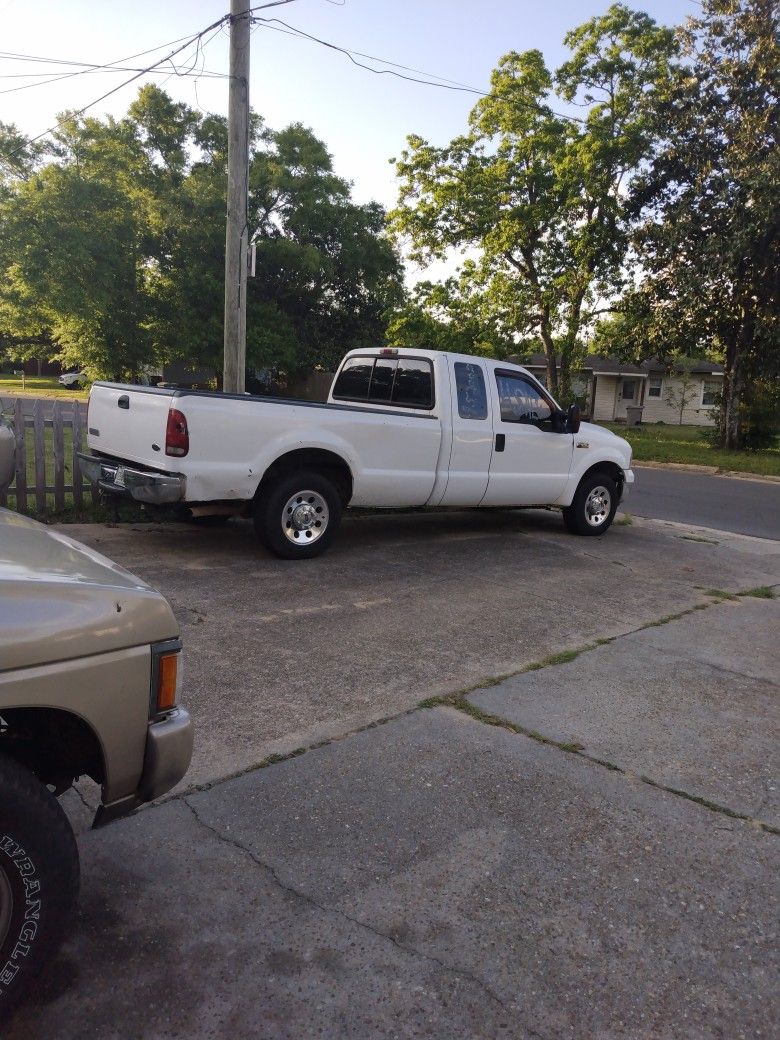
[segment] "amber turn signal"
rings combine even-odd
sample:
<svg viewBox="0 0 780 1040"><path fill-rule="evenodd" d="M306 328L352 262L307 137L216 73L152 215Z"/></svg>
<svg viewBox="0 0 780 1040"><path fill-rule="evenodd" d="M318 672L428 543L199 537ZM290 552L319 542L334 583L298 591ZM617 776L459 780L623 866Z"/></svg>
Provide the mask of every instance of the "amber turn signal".
<svg viewBox="0 0 780 1040"><path fill-rule="evenodd" d="M158 662L157 703L157 711L166 711L172 709L176 703L178 658L178 652L161 655Z"/></svg>

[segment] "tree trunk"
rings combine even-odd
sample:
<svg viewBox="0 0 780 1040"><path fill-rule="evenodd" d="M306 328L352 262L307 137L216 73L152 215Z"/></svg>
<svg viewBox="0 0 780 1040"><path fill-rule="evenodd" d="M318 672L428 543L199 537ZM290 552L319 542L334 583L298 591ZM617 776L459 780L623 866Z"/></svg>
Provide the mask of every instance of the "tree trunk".
<svg viewBox="0 0 780 1040"><path fill-rule="evenodd" d="M555 345L550 332L548 324L545 320L541 325L540 330L540 334L544 347L547 366L547 387L553 397L558 399L558 388L559 384L556 363L556 358Z"/></svg>
<svg viewBox="0 0 780 1040"><path fill-rule="evenodd" d="M731 365L727 368L722 405L721 434L721 447L730 450L735 450L742 447L741 410L741 404L744 387L744 376L742 370L741 358L737 355Z"/></svg>
<svg viewBox="0 0 780 1040"><path fill-rule="evenodd" d="M752 309L747 307L743 309L742 320L738 328L727 344L723 399L721 409L721 447L730 450L736 450L743 447L743 439L741 405L745 387L745 361L749 354L752 344L754 325Z"/></svg>

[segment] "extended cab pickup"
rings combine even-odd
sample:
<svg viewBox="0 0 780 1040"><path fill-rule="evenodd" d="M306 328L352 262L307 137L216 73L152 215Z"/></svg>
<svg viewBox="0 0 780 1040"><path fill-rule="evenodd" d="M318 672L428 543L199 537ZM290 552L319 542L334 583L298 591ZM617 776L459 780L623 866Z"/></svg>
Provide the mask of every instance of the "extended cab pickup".
<svg viewBox="0 0 780 1040"><path fill-rule="evenodd" d="M621 497L633 480L630 444L605 429L580 422L576 405L564 412L531 373L516 365L479 357L428 350L384 349L350 351L340 366L325 404L253 396L94 383L90 394L88 419L90 455L81 455L84 471L106 492L153 504L174 503L188 506L196 517L252 513L259 538L272 551L285 558L314 556L329 545L345 507L495 507L560 506L569 531L598 536L609 528Z"/></svg>

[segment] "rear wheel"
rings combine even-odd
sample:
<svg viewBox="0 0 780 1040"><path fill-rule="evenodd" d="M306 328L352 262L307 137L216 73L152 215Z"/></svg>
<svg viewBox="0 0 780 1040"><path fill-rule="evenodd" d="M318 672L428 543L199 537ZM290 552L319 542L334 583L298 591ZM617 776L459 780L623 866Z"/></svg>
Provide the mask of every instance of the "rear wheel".
<svg viewBox="0 0 780 1040"><path fill-rule="evenodd" d="M256 499L254 509L255 530L262 544L277 556L287 559L311 558L324 552L335 535L341 519L342 506L338 491L328 478L314 472L301 470L281 479Z"/></svg>
<svg viewBox="0 0 780 1040"><path fill-rule="evenodd" d="M57 800L31 772L13 760L0 755L0 1016L10 1008L60 944L72 916L79 888L79 862L76 842L66 817Z"/></svg>
<svg viewBox="0 0 780 1040"><path fill-rule="evenodd" d="M616 483L611 477L603 473L594 473L584 477L580 483L571 505L562 509L565 526L571 533L586 536L597 536L602 534L611 526L618 504L618 495Z"/></svg>

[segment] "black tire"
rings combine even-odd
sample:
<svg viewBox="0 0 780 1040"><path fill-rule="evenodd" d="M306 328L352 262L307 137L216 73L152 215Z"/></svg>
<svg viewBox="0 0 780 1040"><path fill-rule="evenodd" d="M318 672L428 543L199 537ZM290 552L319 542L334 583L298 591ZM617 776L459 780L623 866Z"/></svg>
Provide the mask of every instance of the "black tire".
<svg viewBox="0 0 780 1040"><path fill-rule="evenodd" d="M270 551L283 559L303 559L315 557L325 551L336 534L342 516L342 503L337 489L328 478L312 471L301 470L284 477L259 493L254 504L253 514L255 530L260 542ZM299 528L292 521L296 510L300 511L299 523L305 525Z"/></svg>
<svg viewBox="0 0 780 1040"><path fill-rule="evenodd" d="M57 800L31 772L13 760L0 755L0 1018L15 1004L27 986L57 949L71 921L79 889L79 858L74 836L67 819Z"/></svg>
<svg viewBox="0 0 780 1040"><path fill-rule="evenodd" d="M583 536L599 536L606 532L612 524L618 504L619 497L615 481L608 475L598 472L584 476L578 487L571 505L562 509L565 527L572 533Z"/></svg>

